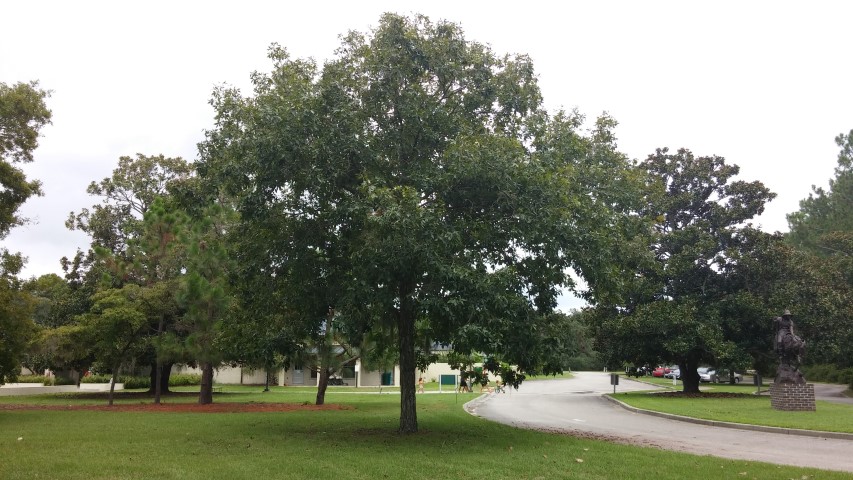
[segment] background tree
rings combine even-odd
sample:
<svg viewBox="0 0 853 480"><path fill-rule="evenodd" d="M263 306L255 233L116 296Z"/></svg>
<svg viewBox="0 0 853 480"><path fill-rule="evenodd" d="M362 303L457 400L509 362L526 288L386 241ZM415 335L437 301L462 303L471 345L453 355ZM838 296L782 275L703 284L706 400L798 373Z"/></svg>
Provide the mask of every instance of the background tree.
<svg viewBox="0 0 853 480"><path fill-rule="evenodd" d="M814 295L797 306L798 310L805 309L803 317L797 320L798 328L802 322L807 334L804 338L811 340L807 361L814 363L825 362L844 367L853 365L853 354L850 347L853 343L853 315L842 304L850 305L853 291L853 131L838 135L835 140L840 149L834 178L830 179L828 189L814 187L809 197L801 201L799 210L788 215L790 231L784 238L802 252L793 255L798 261L795 275L804 273L811 276L809 289Z"/></svg>
<svg viewBox="0 0 853 480"><path fill-rule="evenodd" d="M181 304L186 309L179 326L187 331L187 336L184 342L188 356L198 362L202 371L202 380L198 404L212 404L213 370L224 358L223 350L218 345L223 322L229 313L233 315L237 311L234 307L235 301L231 296L228 280L232 269L226 245L225 235L229 223L227 213L220 206L214 205L209 208L201 219L197 219L182 240L186 246L185 272L181 279L178 297Z"/></svg>
<svg viewBox="0 0 853 480"><path fill-rule="evenodd" d="M129 239L139 235L143 216L156 199L169 195L171 189L191 177L192 167L180 157L170 158L162 155L152 156L137 154L136 157L123 156L119 158L118 164L110 176L98 182L93 181L87 188L88 194L102 198L101 203L83 209L78 213L70 212L66 225L69 229L82 231L90 235L93 244L110 250L114 254L120 254L126 250Z"/></svg>
<svg viewBox="0 0 853 480"><path fill-rule="evenodd" d="M37 180L28 181L22 170L14 165L17 163L33 162L33 153L38 145L38 139L41 128L50 123L51 111L46 107L45 100L51 93L39 88L38 82L20 83L10 86L0 81L0 239L5 237L12 227L21 224L26 220L18 216L18 208L33 195L41 195L41 183Z"/></svg>
<svg viewBox="0 0 853 480"><path fill-rule="evenodd" d="M91 353L85 347L85 342L81 334L81 329L76 323L76 316L88 312L91 304L88 298L82 303L86 306L81 309L79 292L74 284L55 274L48 274L23 282L22 289L32 297L34 303L33 320L37 328L37 332L22 362L25 367L34 372L39 372L50 369L60 374L69 370L83 371L90 365L93 359Z"/></svg>
<svg viewBox="0 0 853 480"><path fill-rule="evenodd" d="M150 344L154 352L154 363L152 367L152 389L154 393L154 403L159 405L162 392L168 390L168 373L175 358L175 342L164 343L167 333L174 331L174 325L182 314L175 296L179 277L184 266L183 247L177 237L186 228L187 218L182 212L162 198L156 198L144 215L138 235L130 239L128 246L122 256L116 256L106 249L98 248L98 254L103 257L113 276L121 284L136 284L146 289L148 310Z"/></svg>
<svg viewBox="0 0 853 480"><path fill-rule="evenodd" d="M14 226L23 224L26 220L18 215L19 207L32 195L41 195L41 183L37 180L28 180L22 170L14 165L33 161L33 152L37 147L40 130L51 121L51 112L44 103L50 92L39 88L38 82L22 83L10 85L0 82L0 239L4 238ZM10 253L6 248L0 248L0 384L15 378L20 370L22 357L35 331L30 314L33 305L31 296L21 291L21 283L16 279L25 261L20 254Z"/></svg>
<svg viewBox="0 0 853 480"><path fill-rule="evenodd" d="M745 228L741 233L740 248L730 254L732 259L725 271L728 293L721 303L724 333L736 346L735 352L739 352L751 359L751 365L764 374L774 374L777 359L772 346L773 329L771 320L787 309L794 313L798 333L807 341L808 349L806 360L810 363L832 363L842 367L851 366L853 338L853 306L849 300L853 293L844 278L844 270L831 258L794 247L780 234L770 234Z"/></svg>
<svg viewBox="0 0 853 480"><path fill-rule="evenodd" d="M602 120L588 139L578 132L579 118L561 114L551 118L544 113L532 63L527 56L497 56L484 45L466 40L457 24L387 14L369 35L353 32L344 37L337 57L319 69L313 61L291 59L283 49L271 47L272 74L253 74L254 96L244 97L234 89L219 89L213 94L218 123L201 147L200 173L212 183L228 183L229 192L238 199L241 216L239 262L248 266L243 282L270 293L267 308L284 312L298 328L315 328L331 305L350 339L363 337L366 332L393 332L401 370L401 433L416 432L415 384L418 344L423 351L437 341L466 352L491 352L527 371L544 365L534 354L535 326L554 306L561 287L572 283L567 271L574 267L590 284L589 296L602 295L615 276L609 275L619 251L622 200L629 195L630 174L625 157L616 153L609 119Z"/></svg>
<svg viewBox="0 0 853 480"><path fill-rule="evenodd" d="M65 226L86 232L92 238L92 248L86 253L78 252L73 259L62 258L63 266L78 284L90 287L99 284L106 270L112 273L112 287L119 288L128 282L153 288L156 282L174 282L171 286L162 285L157 287L166 296L162 303L165 316L157 316L151 329L159 339L167 332L173 332L178 313L174 296L179 261L173 257L168 261L171 266L156 266L156 261L166 261L166 252L175 253L165 246L177 240L177 232L173 226L166 228L165 223L174 222L177 201L172 196L172 191L183 191L183 186L192 180L192 168L184 159L166 157L162 155L148 156L138 154L134 157L121 157L111 176L90 184L87 190L90 194L101 198L101 202L78 213L71 212ZM155 394L155 402L159 402L160 393L168 391L168 382L172 365L171 361L159 362L162 358L150 342L151 348L140 354L140 363L144 361L151 365L151 392ZM160 199L158 206L146 225L144 217ZM95 253L96 249L101 253L99 258ZM105 264L107 258L112 267ZM158 254L157 248L164 249Z"/></svg>
<svg viewBox="0 0 853 480"><path fill-rule="evenodd" d="M315 401L315 405L323 405L325 401L325 395L332 376L342 371L345 366L360 358L360 352L352 346L348 339L343 336L337 327L334 309L330 309L326 318L318 330L310 334L295 355L297 361L318 374L318 389Z"/></svg>
<svg viewBox="0 0 853 480"><path fill-rule="evenodd" d="M716 364L721 361L733 362L744 358L734 354L735 347L722 326L728 321L720 303L727 293L724 271L732 260L731 249L738 250L738 234L745 222L762 212L765 203L775 197L759 182L734 181L739 169L736 165L727 165L722 157L696 157L688 150L682 149L672 155L667 149L659 149L638 166L647 174L646 208L640 214L655 221L646 239L654 261L636 271L620 304L601 304L596 315L601 328L598 334L611 358L642 364L651 361L676 362L681 368L684 392L698 392L699 378L696 370L702 361Z"/></svg>
<svg viewBox="0 0 853 480"><path fill-rule="evenodd" d="M143 342L148 329L148 323L145 311L152 299L144 297L150 296L151 291L134 284L128 284L123 287L106 289L96 294L94 298L94 304L91 312L80 317L80 325L87 330L85 334L96 358L103 364L107 366L112 376L108 398L108 404L112 406L114 389L122 365L127 362L133 349L138 347Z"/></svg>
<svg viewBox="0 0 853 480"><path fill-rule="evenodd" d="M828 189L813 187L813 191L808 198L801 201L799 210L788 215L790 231L786 238L793 244L820 255L833 257L838 261L844 262L848 268L852 265L853 249L853 130L845 134L838 135L835 140L840 149L834 178L830 179ZM849 274L853 281L853 269Z"/></svg>
<svg viewBox="0 0 853 480"><path fill-rule="evenodd" d="M28 294L21 291L20 282L17 277L23 264L20 255L12 255L5 252L0 257L0 384L15 380L21 369L22 361L29 345L30 339L36 334L36 327L32 320L32 314L34 307L33 298Z"/></svg>

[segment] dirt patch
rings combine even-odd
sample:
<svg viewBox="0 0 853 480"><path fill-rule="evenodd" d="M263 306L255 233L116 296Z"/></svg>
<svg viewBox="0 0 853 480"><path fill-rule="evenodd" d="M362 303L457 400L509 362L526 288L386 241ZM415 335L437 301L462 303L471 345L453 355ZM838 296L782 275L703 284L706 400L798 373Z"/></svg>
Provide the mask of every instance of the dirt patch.
<svg viewBox="0 0 853 480"><path fill-rule="evenodd" d="M241 413L274 412L315 411L348 410L352 408L344 405L328 404L319 406L311 404L263 403L215 403L204 405L193 403L171 403L165 402L158 405L153 403L135 404L117 404L112 406L104 405L34 405L12 404L0 404L0 411L42 410L63 411L83 410L88 411L165 413Z"/></svg>

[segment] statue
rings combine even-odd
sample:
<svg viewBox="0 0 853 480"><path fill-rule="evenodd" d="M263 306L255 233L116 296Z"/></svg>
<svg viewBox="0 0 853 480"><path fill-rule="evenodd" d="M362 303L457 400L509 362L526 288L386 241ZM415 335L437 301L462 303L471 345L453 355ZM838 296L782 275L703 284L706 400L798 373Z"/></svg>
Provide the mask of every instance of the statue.
<svg viewBox="0 0 853 480"><path fill-rule="evenodd" d="M805 384L806 382L802 374L798 369L801 361L805 354L805 342L794 333L794 324L790 310L785 310L782 316L774 318L774 325L776 328L776 334L774 342L774 349L779 359L779 363L775 383L782 383Z"/></svg>

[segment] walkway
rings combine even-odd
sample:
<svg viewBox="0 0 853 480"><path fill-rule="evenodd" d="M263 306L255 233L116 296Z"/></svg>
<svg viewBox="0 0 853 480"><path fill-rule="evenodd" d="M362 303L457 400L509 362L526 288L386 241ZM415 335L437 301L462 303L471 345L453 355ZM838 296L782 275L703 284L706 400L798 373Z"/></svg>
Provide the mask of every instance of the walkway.
<svg viewBox="0 0 853 480"><path fill-rule="evenodd" d="M466 405L470 413L495 421L518 427L571 433L581 436L702 455L853 472L853 441L840 439L814 438L700 425L631 412L603 398L602 394L612 392L608 374L597 372L576 372L574 379L527 382L511 393L485 396ZM647 390L655 387L621 378L616 392Z"/></svg>

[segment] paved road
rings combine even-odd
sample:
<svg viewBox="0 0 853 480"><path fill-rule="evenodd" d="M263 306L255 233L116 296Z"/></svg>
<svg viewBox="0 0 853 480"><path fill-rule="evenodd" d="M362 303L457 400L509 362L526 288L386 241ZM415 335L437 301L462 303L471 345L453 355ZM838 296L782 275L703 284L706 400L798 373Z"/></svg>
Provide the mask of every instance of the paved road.
<svg viewBox="0 0 853 480"><path fill-rule="evenodd" d="M602 393L612 392L608 374L597 372L576 372L574 379L525 382L519 390L504 394L491 394L471 403L468 408L473 414L495 421L523 428L568 432L636 445L648 446L702 455L712 455L720 457L853 472L853 440L815 438L775 433L768 433L700 425L634 413L602 398ZM647 390L654 387L622 378L616 392Z"/></svg>

